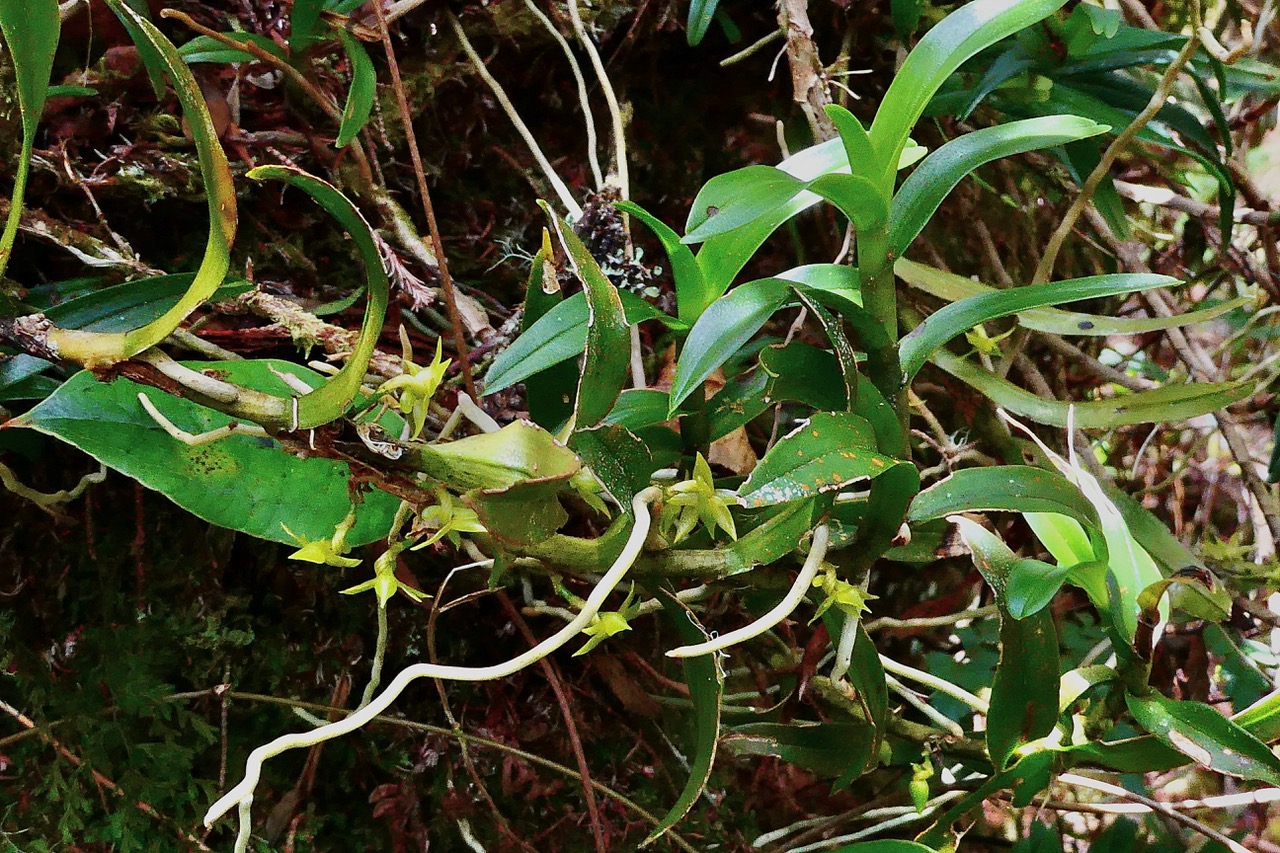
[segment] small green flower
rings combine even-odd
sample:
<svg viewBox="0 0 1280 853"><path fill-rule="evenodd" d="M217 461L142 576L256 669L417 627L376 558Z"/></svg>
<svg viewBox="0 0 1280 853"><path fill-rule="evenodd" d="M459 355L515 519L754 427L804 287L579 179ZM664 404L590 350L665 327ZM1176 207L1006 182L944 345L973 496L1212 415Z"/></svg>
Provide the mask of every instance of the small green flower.
<svg viewBox="0 0 1280 853"><path fill-rule="evenodd" d="M660 524L663 529L670 530L674 524L674 530L669 537L672 544L677 544L687 537L700 520L713 535L717 527L723 530L733 539L737 539L736 529L728 507L738 505L737 495L729 490L715 488L711 471L705 458L699 453L695 459L694 478L675 484L667 489Z"/></svg>
<svg viewBox="0 0 1280 853"><path fill-rule="evenodd" d="M376 593L380 608L385 608L388 602L399 590L415 602L419 602L430 596L402 582L395 575L396 560L405 543L398 543L398 546L393 546L376 559L374 567L375 575L372 579L341 591L346 596L372 590Z"/></svg>
<svg viewBox="0 0 1280 853"><path fill-rule="evenodd" d="M639 604L635 599L635 589L633 584L619 611L599 612L593 619L590 625L581 631L590 638L573 656L581 656L591 651L606 639L622 632L630 630L629 620L638 614Z"/></svg>
<svg viewBox="0 0 1280 853"><path fill-rule="evenodd" d="M464 504L456 497L443 488L435 488L437 503L422 510L414 527L415 532L434 531L428 539L415 545L413 550L423 549L445 537L455 547L460 545L460 533L483 533L487 532L474 510Z"/></svg>
<svg viewBox="0 0 1280 853"><path fill-rule="evenodd" d="M869 610L867 602L879 598L856 585L837 579L833 565L825 572L814 579L813 586L824 590L828 594L817 609L814 616L810 621L810 625L818 619L833 605L850 617L858 617Z"/></svg>
<svg viewBox="0 0 1280 853"><path fill-rule="evenodd" d="M345 538L350 526L345 521L339 525L332 539L306 540L281 523L282 528L301 546L296 551L289 555L289 559L344 568L359 566L362 560L343 556L349 550L345 544Z"/></svg>
<svg viewBox="0 0 1280 853"><path fill-rule="evenodd" d="M429 404L444 379L444 375L451 363L451 359L442 359L442 339L437 339L436 353L432 362L424 368L412 363L412 348L402 331L403 363L403 373L383 383L378 390L379 394L398 395L397 408L408 417L410 428L410 437L417 440L426 424Z"/></svg>
<svg viewBox="0 0 1280 853"><path fill-rule="evenodd" d="M995 336L990 336L982 326L977 326L965 333L965 337L978 353L993 357L1001 353L999 342L1011 335L1014 330L1010 330Z"/></svg>

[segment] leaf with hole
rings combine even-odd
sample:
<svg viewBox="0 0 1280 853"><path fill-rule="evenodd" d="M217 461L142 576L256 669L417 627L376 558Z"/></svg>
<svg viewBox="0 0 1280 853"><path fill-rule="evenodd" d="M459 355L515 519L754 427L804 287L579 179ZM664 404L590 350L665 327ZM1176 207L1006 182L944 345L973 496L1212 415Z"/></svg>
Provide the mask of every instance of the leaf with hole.
<svg viewBox="0 0 1280 853"><path fill-rule="evenodd" d="M753 165L711 178L700 190L694 200L686 224L686 233L681 242L687 244L704 242L710 238L725 234L777 210L798 195L805 187L805 183L773 166Z"/></svg>

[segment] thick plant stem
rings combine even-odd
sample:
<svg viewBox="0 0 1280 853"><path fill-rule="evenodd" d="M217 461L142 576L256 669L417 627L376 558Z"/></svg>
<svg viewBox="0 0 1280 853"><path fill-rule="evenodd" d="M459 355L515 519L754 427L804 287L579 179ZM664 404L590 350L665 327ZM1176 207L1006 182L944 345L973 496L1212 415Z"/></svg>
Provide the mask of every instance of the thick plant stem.
<svg viewBox="0 0 1280 853"><path fill-rule="evenodd" d="M574 639L597 615L605 600L621 581L638 556L649 533L651 518L648 505L661 495L661 489L650 487L637 494L631 503L635 520L627 541L618 557L588 597L577 617L554 634L524 653L503 663L482 667L443 665L420 663L403 669L382 693L350 716L306 732L282 736L254 750L247 761L244 779L212 805L204 817L204 825L210 825L233 807L251 801L266 760L289 750L313 746L363 727L393 703L413 681L422 678L435 678L459 681L491 681L509 676L542 659Z"/></svg>
<svg viewBox="0 0 1280 853"><path fill-rule="evenodd" d="M909 406L903 381L897 344L899 323L895 273L893 269L894 259L886 226L858 234L858 255L863 305L884 330L888 343L882 348L868 347L868 372L872 381L897 414L903 437L902 446L893 449L900 458L909 460Z"/></svg>

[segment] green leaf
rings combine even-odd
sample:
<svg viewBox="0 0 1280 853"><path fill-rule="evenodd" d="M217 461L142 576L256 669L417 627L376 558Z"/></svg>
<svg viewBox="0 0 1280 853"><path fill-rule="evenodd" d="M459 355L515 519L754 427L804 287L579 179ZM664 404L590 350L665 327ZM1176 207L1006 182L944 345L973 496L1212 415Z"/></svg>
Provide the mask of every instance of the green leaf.
<svg viewBox="0 0 1280 853"><path fill-rule="evenodd" d="M1051 147L1103 133L1110 128L1087 119L1069 115L1057 115L1018 121L973 131L948 142L927 156L903 184L894 197L890 217L890 244L898 257L906 250L953 188L966 176L980 166L997 159L1039 149Z"/></svg>
<svg viewBox="0 0 1280 853"><path fill-rule="evenodd" d="M1028 309L1047 305L1133 292L1177 284L1177 280L1167 276L1152 274L1111 274L1030 285L971 296L943 307L927 318L900 342L900 352L904 384L908 384L933 353L951 339L980 324Z"/></svg>
<svg viewBox="0 0 1280 853"><path fill-rule="evenodd" d="M866 130L857 117L844 107L833 104L825 107L826 114L831 119L839 134L846 153L847 161L853 173L865 179L874 180L878 172L875 152Z"/></svg>
<svg viewBox="0 0 1280 853"><path fill-rule="evenodd" d="M836 356L842 381L842 388L846 402L845 408L852 410L856 405L858 397L858 383L859 375L856 355L843 330L841 321L816 299L811 298L814 292L807 288L793 288L794 291L808 311L814 315L822 326Z"/></svg>
<svg viewBox="0 0 1280 853"><path fill-rule="evenodd" d="M857 232L873 231L879 229L889 218L889 201L873 183L861 175L836 173L822 176L809 183L805 188L834 204L854 225Z"/></svg>
<svg viewBox="0 0 1280 853"><path fill-rule="evenodd" d="M1233 716L1232 720L1261 740L1269 743L1280 738L1280 689L1269 694L1241 712Z"/></svg>
<svg viewBox="0 0 1280 853"><path fill-rule="evenodd" d="M1044 737L1052 731L1057 719L1059 683L1058 644L1051 614L1041 609L1017 619L1010 611L1009 589L1014 572L1025 569L1023 563L1002 540L980 525L963 516L955 516L950 519L956 523L977 567L994 591L1001 614L1000 641L1001 651L993 682L986 734L988 752L997 770L1003 770L1019 745Z"/></svg>
<svg viewBox="0 0 1280 853"><path fill-rule="evenodd" d="M492 394L525 380L539 372L583 353L587 340L588 311L585 293L578 293L559 303L536 321L494 360L485 377L486 394ZM683 328L683 324L656 309L639 297L627 292L620 292L627 325L633 325L656 318L672 328Z"/></svg>
<svg viewBox="0 0 1280 853"><path fill-rule="evenodd" d="M739 286L710 305L701 315L690 331L681 351L671 385L669 405L671 414L691 393L700 388L707 378L755 335L778 309L786 303L791 294L790 284L776 279L760 279Z"/></svg>
<svg viewBox="0 0 1280 853"><path fill-rule="evenodd" d="M1071 517L1080 523L1100 528L1101 523L1096 510L1083 495L1080 489L1056 471L1024 465L973 467L959 470L918 494L911 505L908 519L912 524L964 512L986 512L990 511L1056 513Z"/></svg>
<svg viewBox="0 0 1280 853"><path fill-rule="evenodd" d="M658 238L667 254L671 264L677 301L677 315L681 321L692 325L701 314L721 293L711 291L692 251L674 230L632 201L621 201L614 204L617 208L634 216L650 228Z"/></svg>
<svg viewBox="0 0 1280 853"><path fill-rule="evenodd" d="M694 747L689 768L689 778L677 801L646 837L641 846L647 845L658 839L687 814L704 790L710 775L719 738L720 714L723 680L718 663L712 654L682 659L683 670L693 703ZM692 612L667 590L659 589L658 597L682 644L696 644L706 640L706 633L696 623Z"/></svg>
<svg viewBox="0 0 1280 853"><path fill-rule="evenodd" d="M594 427L574 431L568 444L582 459L604 486L607 492L624 511L629 511L631 498L649 484L651 475L658 467L644 442L625 426L603 423Z"/></svg>
<svg viewBox="0 0 1280 853"><path fill-rule="evenodd" d="M891 14L895 31L900 39L905 42L914 34L919 25L924 0L891 0Z"/></svg>
<svg viewBox="0 0 1280 853"><path fill-rule="evenodd" d="M1018 322L1025 328L1062 335L1103 336L1148 333L1210 320L1236 309L1250 301L1247 296L1171 317L1115 317L1045 308L1031 309L1018 312ZM1000 290L957 275L904 259L895 262L895 273L909 285L946 301L953 302L972 296Z"/></svg>
<svg viewBox="0 0 1280 853"><path fill-rule="evenodd" d="M226 277L237 224L236 203L230 170L202 93L190 70L176 49L154 25L120 0L107 0L108 4L133 35L139 46L152 52L171 78L197 150L209 210L209 234L203 258L187 293L169 310L153 321L139 328L124 333L100 333L52 328L48 334L49 344L63 356L89 367L110 364L137 354L155 345L172 333L189 314L211 297Z"/></svg>
<svg viewBox="0 0 1280 853"><path fill-rule="evenodd" d="M177 49L179 54L188 64L207 63L227 64L253 62L258 60L246 50L231 47L218 40L206 35L198 35L185 43ZM220 34L225 38L245 44L252 44L274 56L284 59L284 51L275 41L268 37L255 33L228 32Z"/></svg>
<svg viewBox="0 0 1280 853"><path fill-rule="evenodd" d="M1125 696L1129 709L1139 723L1160 741L1184 754L1200 765L1231 776L1261 781L1271 785L1280 785L1280 761L1262 741L1209 706L1198 702L1173 700L1158 694L1144 696Z"/></svg>
<svg viewBox="0 0 1280 853"><path fill-rule="evenodd" d="M716 13L719 0L691 0L687 21L687 43L691 46L696 46L702 41Z"/></svg>
<svg viewBox="0 0 1280 853"><path fill-rule="evenodd" d="M1149 391L1118 395L1108 399L1069 403L1041 398L981 368L942 349L933 354L932 359L941 369L974 388L1011 413L1045 425L1066 427L1069 407L1075 408L1075 424L1082 429L1107 429L1119 426L1157 422L1173 422L1192 418L1224 408L1253 394L1253 385L1249 383L1193 383L1167 386Z"/></svg>
<svg viewBox="0 0 1280 853"><path fill-rule="evenodd" d="M555 215L545 203L539 202L550 218L584 288L588 310L585 358L577 392L574 415L576 430L590 428L600 423L613 407L629 377L631 342L629 327L617 289L607 278L578 236Z"/></svg>
<svg viewBox="0 0 1280 853"><path fill-rule="evenodd" d="M878 477L897 465L897 461L877 452L874 430L869 422L853 413L817 413L776 443L759 463L739 489L740 503L747 508L761 507L840 490L857 480Z"/></svg>
<svg viewBox="0 0 1280 853"><path fill-rule="evenodd" d="M871 728L871 742L860 751L861 742L855 741L855 750L845 749L846 754L852 750L853 757L833 786L834 791L846 787L853 779L877 766L881 747L886 737L889 712L887 679L876 647L860 622L847 677L849 686L853 688L854 697ZM830 625L836 621L849 618L846 614L837 614L829 610L824 616L832 636L839 636L839 632L831 632Z"/></svg>
<svg viewBox="0 0 1280 853"><path fill-rule="evenodd" d="M880 161L881 174L877 181L880 185L891 187L899 155L926 105L950 75L972 56L1006 37L1026 28L1047 17L1065 4L1066 0L977 0L960 7L946 17L921 38L893 79L877 113L869 134Z"/></svg>
<svg viewBox="0 0 1280 853"><path fill-rule="evenodd" d="M793 501L771 511L767 518L754 524L751 530L725 547L724 551L731 575L746 571L758 565L768 565L795 551L801 541L813 528L813 516L817 503L815 499L801 501Z"/></svg>
<svg viewBox="0 0 1280 853"><path fill-rule="evenodd" d="M169 436L142 408L137 395L144 390L158 410L178 427L196 434L228 425L232 419L218 412L122 378L100 383L89 371L79 372L14 425L28 426L72 444L112 468L161 493L204 520L274 542L294 542L281 526L282 522L304 539L328 539L351 508L351 473L347 463L315 457L303 459L283 451L273 440L239 435L201 446L189 446ZM312 386L321 384L323 377L303 367L282 361L194 362L195 368L214 369L229 381L273 395L293 393L269 368L296 375ZM385 536L400 500L379 490L365 493L349 542L355 546Z"/></svg>
<svg viewBox="0 0 1280 853"><path fill-rule="evenodd" d="M334 144L339 148L344 148L353 140L368 122L376 96L376 70L364 46L345 30L337 30L337 34L348 60L352 80L341 117L339 132ZM298 12L295 4L295 19Z"/></svg>
<svg viewBox="0 0 1280 853"><path fill-rule="evenodd" d="M12 249L20 220L36 130L43 112L60 32L60 16L58 0L0 0L0 31L13 63L22 129L21 151L16 166L10 211L3 230L0 234L0 277L5 272Z"/></svg>
<svg viewBox="0 0 1280 853"><path fill-rule="evenodd" d="M698 263L703 272L709 292L718 295L724 293L733 279L751 257L776 229L795 215L817 204L821 197L807 191L803 191L789 201L771 210L750 223L727 233L709 239L697 254ZM841 141L832 139L796 153L778 165L778 169L801 181L808 182L822 175L849 169L849 163Z"/></svg>
<svg viewBox="0 0 1280 853"><path fill-rule="evenodd" d="M722 738L723 747L733 756L768 756L778 758L811 773L825 777L839 777L849 766L851 752L864 753L869 752L873 739L873 727L863 722L821 722L795 721L789 723L757 722L734 726Z"/></svg>
<svg viewBox="0 0 1280 853"><path fill-rule="evenodd" d="M859 842L836 848L830 853L934 853L933 848L912 841L886 839L873 841Z"/></svg>
<svg viewBox="0 0 1280 853"><path fill-rule="evenodd" d="M290 33L288 41L291 54L296 55L318 41L321 28L321 12L325 6L324 0L294 0L290 17Z"/></svg>
<svg viewBox="0 0 1280 853"><path fill-rule="evenodd" d="M252 180L279 180L304 191L338 222L355 244L366 273L367 302L359 336L352 352L339 371L320 388L297 399L297 409L278 421L278 426L306 429L327 423L341 416L358 392L379 339L387 310L389 285L381 254L372 228L347 197L331 184L291 166L262 166L249 171L247 175Z"/></svg>
<svg viewBox="0 0 1280 853"><path fill-rule="evenodd" d="M415 445L408 451L414 468L457 491L476 489L495 490L505 489L520 483L547 481L565 482L580 469L581 463L576 455L542 428L524 421L514 421L496 432L476 434L453 442Z"/></svg>
<svg viewBox="0 0 1280 853"><path fill-rule="evenodd" d="M699 243L734 230L778 209L797 196L806 187L803 182L775 167L762 165L754 165L723 174L711 179L700 189L691 207L682 241L686 244Z"/></svg>
<svg viewBox="0 0 1280 853"><path fill-rule="evenodd" d="M94 291L48 308L44 313L49 320L64 328L106 332L124 331L146 323L161 315L177 302L188 289L194 277L193 273L178 273L135 280ZM228 299L251 290L253 286L243 280L224 283L212 296L213 301Z"/></svg>

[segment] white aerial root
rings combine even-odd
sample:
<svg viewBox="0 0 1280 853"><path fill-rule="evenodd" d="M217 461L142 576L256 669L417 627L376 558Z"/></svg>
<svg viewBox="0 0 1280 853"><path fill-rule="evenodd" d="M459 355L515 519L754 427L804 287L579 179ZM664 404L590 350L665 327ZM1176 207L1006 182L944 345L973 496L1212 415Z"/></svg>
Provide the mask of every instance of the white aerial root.
<svg viewBox="0 0 1280 853"><path fill-rule="evenodd" d="M755 621L741 628L702 643L675 648L666 652L667 657L686 658L716 652L763 634L786 618L794 611L811 587L825 557L829 541L829 528L825 523L815 529L809 553L795 581L785 597L771 610Z"/></svg>
<svg viewBox="0 0 1280 853"><path fill-rule="evenodd" d="M469 40L456 17L451 12L447 18L460 44L477 73L486 84L522 138L571 219L576 220L582 216L582 209L564 182L555 171L527 126L521 118L501 85L489 71Z"/></svg>
<svg viewBox="0 0 1280 853"><path fill-rule="evenodd" d="M587 598L578 615L561 629L526 652L506 662L484 667L453 666L423 663L412 665L401 671L382 693L351 715L307 732L285 735L254 750L247 759L244 779L212 805L204 817L204 824L208 826L238 805L241 811L241 831L236 843L237 853L248 847L247 816L265 760L292 749L305 748L329 740L363 727L390 706L413 681L423 678L478 682L500 679L530 666L573 640L595 618L606 599L621 581L637 558L649 533L651 522L649 504L661 495L661 489L650 487L637 494L632 502L635 522L621 553Z"/></svg>
<svg viewBox="0 0 1280 853"><path fill-rule="evenodd" d="M137 396L146 413L171 437L189 446L198 446L220 440L234 434L258 437L268 437L268 433L259 425L233 421L221 427L198 434L193 434L178 427L158 410L144 392L139 392Z"/></svg>
<svg viewBox="0 0 1280 853"><path fill-rule="evenodd" d="M838 643L835 660L830 678L834 682L839 683L843 681L851 666L852 656L856 642L860 620L859 616L846 613L843 620L841 633Z"/></svg>

